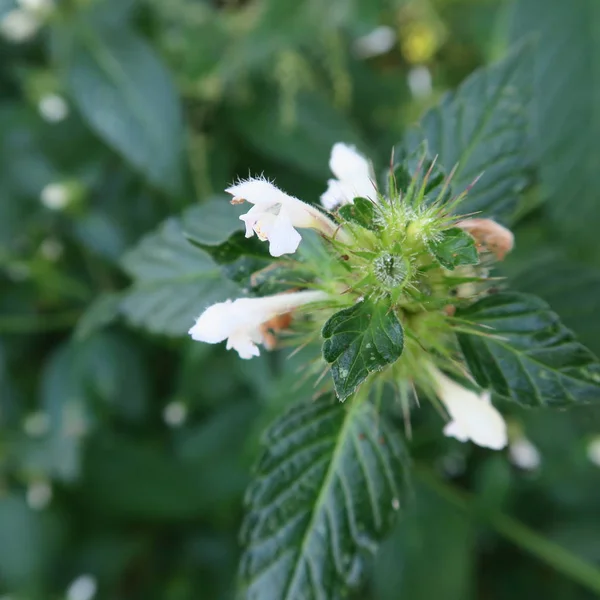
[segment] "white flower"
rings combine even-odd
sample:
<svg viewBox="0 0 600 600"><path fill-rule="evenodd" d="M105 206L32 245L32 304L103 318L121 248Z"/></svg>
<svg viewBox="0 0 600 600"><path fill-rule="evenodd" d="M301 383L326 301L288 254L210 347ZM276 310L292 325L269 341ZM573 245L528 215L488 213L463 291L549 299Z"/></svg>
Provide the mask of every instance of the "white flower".
<svg viewBox="0 0 600 600"><path fill-rule="evenodd" d="M45 186L42 191L40 198L41 202L46 208L59 211L65 209L68 205L70 201L70 195L68 187L61 183L52 183Z"/></svg>
<svg viewBox="0 0 600 600"><path fill-rule="evenodd" d="M518 467L525 470L535 470L541 465L541 456L538 448L528 439L522 436L510 441L509 450L509 457L512 463Z"/></svg>
<svg viewBox="0 0 600 600"><path fill-rule="evenodd" d="M445 435L455 438L462 442L470 440L480 446L498 450L504 448L507 443L507 429L503 417L491 403L490 394L487 390L479 394L462 386L445 375L434 367L429 367L434 380L435 391L449 413L451 420L444 428Z"/></svg>
<svg viewBox="0 0 600 600"><path fill-rule="evenodd" d="M587 455L589 460L596 466L600 467L600 436L596 436L588 443L587 448Z"/></svg>
<svg viewBox="0 0 600 600"><path fill-rule="evenodd" d="M367 34L355 40L353 48L355 55L360 58L369 58L387 53L395 45L396 35L395 30L388 26L379 26Z"/></svg>
<svg viewBox="0 0 600 600"><path fill-rule="evenodd" d="M416 66L409 70L407 77L408 86L413 96L418 99L424 99L431 95L433 90L431 71L425 66Z"/></svg>
<svg viewBox="0 0 600 600"><path fill-rule="evenodd" d="M246 224L246 237L251 237L255 234L263 241L269 240L269 253L275 257L295 252L302 238L295 228L310 228L318 230L329 236L337 235L338 239L343 239L344 233L338 230L337 226L316 208L296 198L285 193L264 178L250 178L228 188L225 191L233 196L233 202L238 203L246 201L254 205L248 212L239 218Z"/></svg>
<svg viewBox="0 0 600 600"><path fill-rule="evenodd" d="M67 600L92 600L96 594L97 590L97 582L95 577L86 574L78 577L70 584L66 594Z"/></svg>
<svg viewBox="0 0 600 600"><path fill-rule="evenodd" d="M370 165L366 158L356 151L355 148L341 143L336 143L332 148L329 165L332 172L336 178L328 180L328 189L321 197L321 203L328 210L332 210L341 205L351 203L355 197L364 197L377 201L377 191L373 182L374 178Z"/></svg>
<svg viewBox="0 0 600 600"><path fill-rule="evenodd" d="M57 123L64 120L69 115L69 107L64 98L56 94L48 94L41 98L38 104L38 110L43 119L51 123Z"/></svg>
<svg viewBox="0 0 600 600"><path fill-rule="evenodd" d="M53 493L52 488L49 482L44 480L38 480L30 483L27 488L26 497L27 503L32 510L42 510L48 506L52 499Z"/></svg>
<svg viewBox="0 0 600 600"><path fill-rule="evenodd" d="M229 300L211 306L202 313L189 333L194 340L210 343L217 343L227 340L227 349L235 349L242 359L249 359L260 354L257 344L267 342L263 325L279 315L287 314L296 308L306 304L325 300L328 296L325 292L317 291L301 291L293 293L257 298L242 298L234 301Z"/></svg>
<svg viewBox="0 0 600 600"><path fill-rule="evenodd" d="M163 419L168 426L173 427L178 427L184 424L187 418L187 407L182 401L173 401L166 405L163 411Z"/></svg>
<svg viewBox="0 0 600 600"><path fill-rule="evenodd" d="M17 43L24 42L32 38L37 32L41 24L34 14L22 9L16 9L6 13L0 22L0 34L6 39L11 42Z"/></svg>
<svg viewBox="0 0 600 600"><path fill-rule="evenodd" d="M42 13L51 11L54 7L54 3L53 0L17 0L21 8L27 11L34 12L38 12Z"/></svg>

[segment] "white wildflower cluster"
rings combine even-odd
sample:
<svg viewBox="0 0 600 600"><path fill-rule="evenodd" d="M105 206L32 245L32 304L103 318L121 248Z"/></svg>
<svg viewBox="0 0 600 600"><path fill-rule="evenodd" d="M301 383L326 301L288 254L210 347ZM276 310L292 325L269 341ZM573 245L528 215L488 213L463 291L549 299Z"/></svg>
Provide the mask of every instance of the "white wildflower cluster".
<svg viewBox="0 0 600 600"><path fill-rule="evenodd" d="M301 229L312 229L318 232L338 257L354 258L356 266L346 262L344 272L352 272L353 282L343 285L343 276L335 284L322 280L310 289L291 289L285 293L262 297L232 299L207 307L188 332L194 340L210 343L226 342L227 348L235 349L243 360L260 355L259 344L269 348L274 344L272 332L288 327L292 316L301 311L309 317L322 309L331 311L340 307L340 300L348 290L356 294L355 301L361 300L354 287L363 283L358 271L371 269L376 285L384 285L373 269L380 263L381 269L402 270L402 279L409 278L402 263L392 253L382 252L373 260L363 259L368 252L354 251L361 248L356 231L339 218L340 211L361 197L383 215L383 219L393 230L395 219L405 219L406 229L414 238L426 235L436 217L436 207L421 209L429 212L419 221L413 209L398 207L378 191L372 166L367 159L350 146L339 143L332 148L329 166L334 175L321 197L321 204L328 213L285 193L264 178L251 178L237 183L226 190L233 198L233 204L248 202L253 206L240 218L245 224L247 237L255 236L269 243L270 254L277 258L296 253L302 241ZM437 395L450 417L443 433L462 442L470 441L495 450L507 446L507 428L501 413L492 405L490 392L477 389L476 384L461 385L442 371L433 360L424 359L419 363L429 391ZM454 221L448 226L460 227L474 238L479 249L486 248L498 258L512 248L512 233L497 224L486 219ZM451 218L443 216L437 220L444 223ZM365 235L371 240L374 234L368 231ZM165 414L166 422L173 421ZM471 377L462 373L469 382Z"/></svg>
<svg viewBox="0 0 600 600"><path fill-rule="evenodd" d="M22 43L27 41L34 37L42 26L47 18L54 9L54 4L53 0L18 0L18 7L5 13L0 19L0 35L10 42L15 43Z"/></svg>

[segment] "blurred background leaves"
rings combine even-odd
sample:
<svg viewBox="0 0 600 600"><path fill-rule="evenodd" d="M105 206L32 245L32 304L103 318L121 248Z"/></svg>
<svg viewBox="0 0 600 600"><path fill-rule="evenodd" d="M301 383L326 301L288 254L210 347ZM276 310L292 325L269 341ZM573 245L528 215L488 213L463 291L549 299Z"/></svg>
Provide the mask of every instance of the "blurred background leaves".
<svg viewBox="0 0 600 600"><path fill-rule="evenodd" d="M233 599L243 495L257 456L260 431L288 406L315 394L299 373L302 355L287 359L287 350L244 363L220 347L197 346L185 338L186 328L207 303L235 294L237 287L220 275L225 266L214 251L235 229L213 209L224 188L241 175L264 173L291 194L314 203L327 186L329 149L337 140L353 144L373 158L380 172L389 164L391 150L439 100L478 67L508 56L511 43L529 45L531 77L511 82L511 94L533 94L528 122L506 114L506 146L521 164L536 166L514 217L517 246L502 268L516 289L541 295L590 348L600 352L600 253L596 233L600 212L598 199L600 6L593 0L305 0L57 0L53 3L0 0L0 495L0 595L25 600L64 598L71 582L84 573L95 578L98 598L117 600ZM416 413L407 445L417 464L434 470L447 484L468 489L485 510L505 511L582 558L599 563L600 417L592 408L547 415L506 405L514 440L529 441L537 452L494 454L442 438L442 421L431 410ZM367 587L356 596L365 600L409 598L522 598L583 599L595 596L565 575L526 554L474 512L462 511L418 481L403 518L377 557ZM435 150L452 162L460 155L456 134ZM504 203L523 188L522 180L507 182L497 173Z"/></svg>

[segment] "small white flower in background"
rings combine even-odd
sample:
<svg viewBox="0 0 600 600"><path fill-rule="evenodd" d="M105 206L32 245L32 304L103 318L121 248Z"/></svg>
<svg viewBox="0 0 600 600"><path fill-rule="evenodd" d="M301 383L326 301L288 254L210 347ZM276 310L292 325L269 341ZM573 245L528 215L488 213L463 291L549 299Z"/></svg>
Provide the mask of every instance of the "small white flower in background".
<svg viewBox="0 0 600 600"><path fill-rule="evenodd" d="M51 183L44 187L41 193L40 199L42 204L49 209L59 211L65 209L68 205L70 201L70 193L68 188L65 184L59 183Z"/></svg>
<svg viewBox="0 0 600 600"><path fill-rule="evenodd" d="M316 208L296 198L285 193L264 178L252 178L240 182L224 190L233 196L232 203L240 203L246 201L254 205L248 212L239 218L246 224L246 237L251 237L255 234L263 241L269 240L269 251L272 256L277 257L295 252L299 245L302 238L295 228L312 228L331 236L335 234L338 227ZM344 233L340 231L340 236Z"/></svg>
<svg viewBox="0 0 600 600"><path fill-rule="evenodd" d="M386 26L379 26L367 34L355 40L353 47L354 54L359 58L365 59L377 56L386 53L392 49L396 41L396 34L393 28Z"/></svg>
<svg viewBox="0 0 600 600"><path fill-rule="evenodd" d="M437 395L449 413L451 420L444 428L444 435L458 439L462 442L471 441L480 446L498 450L504 448L507 443L507 430L505 421L499 412L491 403L490 393L486 391L477 393L457 383L432 366L430 370L434 380L434 384Z"/></svg>
<svg viewBox="0 0 600 600"><path fill-rule="evenodd" d="M180 401L173 401L166 405L163 411L163 419L168 426L173 427L178 427L184 424L187 418L188 411L186 405Z"/></svg>
<svg viewBox="0 0 600 600"><path fill-rule="evenodd" d="M432 78L430 70L425 66L416 66L409 70L407 77L407 82L412 95L417 99L424 99L431 95L433 91Z"/></svg>
<svg viewBox="0 0 600 600"><path fill-rule="evenodd" d="M45 239L44 239L40 245L40 252L43 257L47 260L53 262L57 261L62 255L64 251L64 247L61 241L55 238L50 237Z"/></svg>
<svg viewBox="0 0 600 600"><path fill-rule="evenodd" d="M38 17L42 18L46 17L54 10L55 6L54 0L17 0L20 8Z"/></svg>
<svg viewBox="0 0 600 600"><path fill-rule="evenodd" d="M217 343L227 340L227 349L234 348L242 359L249 359L260 354L257 344L266 342L266 336L263 325L278 316L286 314L303 305L324 300L329 296L324 292L318 291L302 291L293 293L257 298L242 298L234 301L228 300L211 306L202 313L189 333L194 340L210 343Z"/></svg>
<svg viewBox="0 0 600 600"><path fill-rule="evenodd" d="M524 470L536 470L541 464L541 456L538 449L530 440L523 436L520 436L511 441L509 445L509 458L514 465Z"/></svg>
<svg viewBox="0 0 600 600"><path fill-rule="evenodd" d="M26 497L27 503L32 510L37 510L37 511L45 509L51 501L53 495L52 488L49 482L44 480L38 480L30 483L27 488Z"/></svg>
<svg viewBox="0 0 600 600"><path fill-rule="evenodd" d="M43 437L50 429L50 416L45 412L39 410L28 415L25 419L23 425L23 429L28 436L35 438Z"/></svg>
<svg viewBox="0 0 600 600"><path fill-rule="evenodd" d="M38 104L38 111L44 120L50 123L57 123L63 121L69 115L69 107L66 101L62 96L55 94L47 94L41 98Z"/></svg>
<svg viewBox="0 0 600 600"><path fill-rule="evenodd" d="M321 203L328 210L333 210L341 205L351 203L355 197L364 197L377 201L377 191L373 182L374 178L370 163L362 154L358 153L354 147L341 143L336 143L332 148L329 165L332 172L336 178L328 180L328 189L321 197Z"/></svg>
<svg viewBox="0 0 600 600"><path fill-rule="evenodd" d="M37 17L29 11L21 9L15 9L5 14L0 21L0 35L10 42L17 43L21 43L27 41L35 36L40 27L40 23Z"/></svg>
<svg viewBox="0 0 600 600"><path fill-rule="evenodd" d="M95 577L89 574L85 574L78 577L69 585L66 596L68 600L92 600L95 596L97 592L97 581Z"/></svg>
<svg viewBox="0 0 600 600"><path fill-rule="evenodd" d="M597 436L590 440L587 446L587 456L590 461L596 466L600 467L600 436Z"/></svg>

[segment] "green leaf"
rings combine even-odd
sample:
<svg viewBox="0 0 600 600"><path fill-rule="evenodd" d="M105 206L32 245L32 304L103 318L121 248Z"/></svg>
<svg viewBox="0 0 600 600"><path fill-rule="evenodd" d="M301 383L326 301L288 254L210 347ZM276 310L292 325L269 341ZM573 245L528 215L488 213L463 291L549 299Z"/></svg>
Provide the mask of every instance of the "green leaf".
<svg viewBox="0 0 600 600"><path fill-rule="evenodd" d="M600 364L594 355L576 340L572 332L562 325L559 318L544 301L532 295L506 292L485 297L469 307L457 312L457 316L479 326L483 335L459 335L460 345L471 372L478 384L485 388L491 387L498 394L525 406L546 406L561 407L600 400Z"/></svg>
<svg viewBox="0 0 600 600"><path fill-rule="evenodd" d="M152 332L176 336L185 334L202 311L211 304L241 295L238 286L224 277L219 267L207 253L191 244L185 237L179 220L172 218L163 223L157 231L148 235L133 249L126 254L122 262L124 268L134 280L134 284L126 293L120 308L133 324L144 327Z"/></svg>
<svg viewBox="0 0 600 600"><path fill-rule="evenodd" d="M458 194L465 190L483 173L459 208L461 214L480 211L486 216L506 220L514 213L520 193L528 182L527 165L527 113L530 96L530 46L523 45L504 60L490 67L476 71L462 83L456 92L447 94L438 106L429 111L423 118L419 126L409 131L404 142L405 148L411 153L426 139L431 157L438 155L438 160L448 173L457 165L452 182L454 194Z"/></svg>
<svg viewBox="0 0 600 600"><path fill-rule="evenodd" d="M244 229L244 224L238 217L248 211L251 205L247 203L232 205L230 196L219 196L199 205L188 208L182 216L184 234L192 241L203 246L218 246L225 242L235 233Z"/></svg>
<svg viewBox="0 0 600 600"><path fill-rule="evenodd" d="M125 27L110 27L93 29L89 26L78 29L71 53L67 76L72 99L92 129L136 168L154 185L173 194L179 192L182 184L182 166L183 132L181 111L177 94L170 75L151 47L134 33Z"/></svg>
<svg viewBox="0 0 600 600"><path fill-rule="evenodd" d="M369 300L364 300L349 308L337 312L325 323L322 333L324 339L323 348L323 357L330 364L336 392L339 399L343 401L351 395L370 373L379 371L399 358L403 350L403 331L402 326L396 315L391 309L389 301L381 301L376 304Z"/></svg>
<svg viewBox="0 0 600 600"><path fill-rule="evenodd" d="M358 197L354 199L352 204L346 204L339 209L339 213L345 221L358 225L368 230L377 231L381 229L381 227L377 220L377 208L373 202L367 199Z"/></svg>
<svg viewBox="0 0 600 600"><path fill-rule="evenodd" d="M74 339L78 341L84 340L94 333L108 325L118 318L120 312L121 294L115 293L104 293L99 296L86 310L79 320L74 333Z"/></svg>
<svg viewBox="0 0 600 600"><path fill-rule="evenodd" d="M279 114L280 103L277 94L270 90L264 89L260 97L255 98L251 108L247 108L236 106L230 117L236 128L258 151L282 163L288 164L314 177L324 181L330 174L328 164L331 149L335 143L342 140L347 143L360 145L360 138L352 126L343 115L338 111L320 94L301 92L295 98L294 120L291 124L281 123L282 118Z"/></svg>
<svg viewBox="0 0 600 600"><path fill-rule="evenodd" d="M556 227L572 245L582 247L599 257L597 238L597 225L600 219L600 206L598 202L600 151L600 104L598 100L600 92L600 4L595 0L575 0L568 2L557 0L517 0L514 6L512 36L514 40L533 34L536 40L534 56L533 99L531 114L535 134L533 152L540 164L541 186L547 209Z"/></svg>
<svg viewBox="0 0 600 600"><path fill-rule="evenodd" d="M429 248L433 255L443 267L451 270L460 265L474 265L479 263L479 255L473 238L463 230L459 228L452 228L443 232L440 238L431 242Z"/></svg>
<svg viewBox="0 0 600 600"><path fill-rule="evenodd" d="M377 549L378 542L391 529L397 509L404 504L407 458L398 436L369 402L356 402L343 406L330 400L322 399L314 403L295 406L271 427L263 440L264 454L258 465L257 476L247 492L247 514L242 533L244 549L240 569L243 598L294 600L301 598L339 599L360 585L365 575L365 559Z"/></svg>

